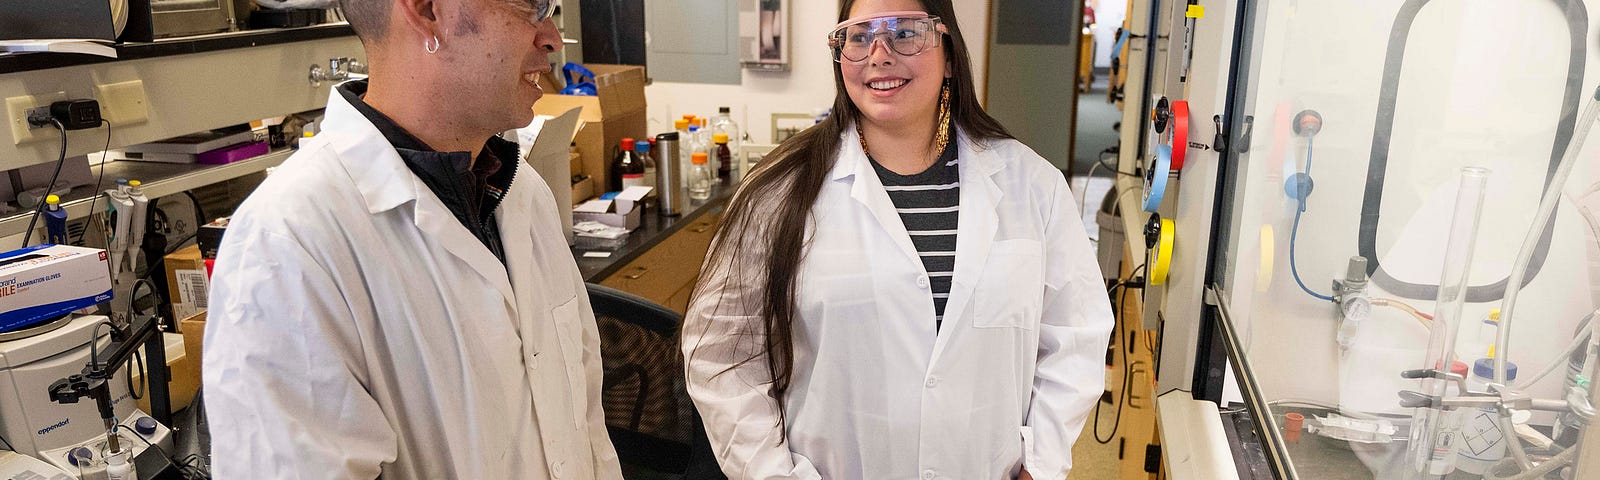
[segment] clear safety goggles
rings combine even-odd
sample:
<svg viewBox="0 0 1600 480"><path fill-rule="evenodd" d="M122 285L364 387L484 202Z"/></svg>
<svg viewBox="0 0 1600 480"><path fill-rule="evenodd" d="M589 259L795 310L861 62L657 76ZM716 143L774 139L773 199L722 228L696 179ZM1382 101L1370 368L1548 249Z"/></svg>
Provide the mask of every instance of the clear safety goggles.
<svg viewBox="0 0 1600 480"><path fill-rule="evenodd" d="M532 11L529 19L530 23L537 24L549 18L553 15L555 9L560 0L513 0L513 3L527 2L527 7Z"/></svg>
<svg viewBox="0 0 1600 480"><path fill-rule="evenodd" d="M916 56L930 49L942 47L942 37L949 32L940 18L923 12L905 11L880 14L871 17L850 19L840 23L829 36L829 45L832 49L834 61L862 62L870 56L873 47L880 37L885 37L886 48L901 56Z"/></svg>

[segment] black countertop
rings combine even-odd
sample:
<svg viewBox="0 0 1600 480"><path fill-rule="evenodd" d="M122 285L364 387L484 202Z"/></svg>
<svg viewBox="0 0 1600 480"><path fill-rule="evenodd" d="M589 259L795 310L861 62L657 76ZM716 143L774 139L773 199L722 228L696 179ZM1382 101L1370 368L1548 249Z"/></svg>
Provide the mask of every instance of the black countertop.
<svg viewBox="0 0 1600 480"><path fill-rule="evenodd" d="M306 27L283 29L259 29L158 40L154 42L126 42L113 45L118 53L117 59L92 55L57 53L17 53L0 55L0 73L10 73L169 56L306 41L348 36L353 36L354 32L347 23L341 22Z"/></svg>
<svg viewBox="0 0 1600 480"><path fill-rule="evenodd" d="M723 183L715 187L710 198L703 201L690 200L688 208L678 217L661 217L654 208L642 212L640 226L631 232L624 246L615 250L587 250L571 248L585 282L598 283L621 269L626 265L686 226L696 223L706 215L722 211L738 185ZM609 252L610 256L602 258L585 257L588 252Z"/></svg>

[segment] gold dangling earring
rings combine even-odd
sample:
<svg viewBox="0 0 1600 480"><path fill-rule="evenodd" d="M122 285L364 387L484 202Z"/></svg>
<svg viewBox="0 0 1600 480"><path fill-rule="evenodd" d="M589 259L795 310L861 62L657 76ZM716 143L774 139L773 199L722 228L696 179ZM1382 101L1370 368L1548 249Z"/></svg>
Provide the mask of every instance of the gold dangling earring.
<svg viewBox="0 0 1600 480"><path fill-rule="evenodd" d="M935 155L941 155L948 144L949 140L949 126L951 119L950 80L946 79L942 88L937 131L935 141Z"/></svg>

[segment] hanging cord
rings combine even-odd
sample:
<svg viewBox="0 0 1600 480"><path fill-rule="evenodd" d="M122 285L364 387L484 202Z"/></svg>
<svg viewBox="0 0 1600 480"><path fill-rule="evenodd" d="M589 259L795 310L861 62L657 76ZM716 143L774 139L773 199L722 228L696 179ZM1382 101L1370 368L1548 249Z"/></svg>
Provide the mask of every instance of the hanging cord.
<svg viewBox="0 0 1600 480"><path fill-rule="evenodd" d="M1114 154L1118 152L1118 147L1113 146L1100 152L1096 164L1097 164L1108 171L1114 172L1118 175L1127 176L1138 178L1142 178L1142 176L1134 173L1130 173L1121 171L1117 168L1107 163L1107 154Z"/></svg>
<svg viewBox="0 0 1600 480"><path fill-rule="evenodd" d="M45 189L46 196L53 190L61 172L66 158L67 144L67 135L66 130L59 120L53 118L49 121L57 129L60 139L60 146L58 160L50 180ZM35 207L25 234L21 248L26 248L29 244L37 221L46 209L46 202L41 198L39 202Z"/></svg>
<svg viewBox="0 0 1600 480"><path fill-rule="evenodd" d="M112 134L112 123L106 120L102 120L106 130L106 140L105 145L101 152L101 159L99 171L94 188L90 191L91 201L84 228L79 234L78 243L83 243L89 229L97 224L94 219L97 212L95 210L98 199L103 193L101 191L106 165L109 159L108 152Z"/></svg>
<svg viewBox="0 0 1600 480"><path fill-rule="evenodd" d="M1331 296L1320 294L1312 290L1304 283L1298 270L1296 250L1298 230L1302 216L1306 208L1308 192L1298 192L1298 203L1292 224L1290 242L1290 263L1292 276L1300 288L1309 295L1320 300L1332 302L1336 300ZM1313 138L1308 136L1306 150L1306 166L1305 175L1309 178L1312 166L1313 154Z"/></svg>
<svg viewBox="0 0 1600 480"><path fill-rule="evenodd" d="M1103 445L1111 443L1120 427L1120 422L1125 405L1131 394L1131 381L1134 364L1130 363L1128 359L1128 350L1131 345L1119 345L1115 347L1122 352L1124 370L1120 399L1115 402L1117 406L1111 431L1105 439L1100 438L1100 410L1104 403L1097 401L1094 413L1093 435L1096 442ZM1146 270L1148 264L1144 264L1130 271L1129 278L1117 282L1108 290L1108 294L1120 288L1121 292L1118 296L1118 302L1115 307L1119 315L1118 325L1124 325L1124 318L1122 312L1129 286L1143 283L1139 280L1139 272ZM1118 342L1127 342L1122 329L1118 328L1116 332L1118 337ZM1142 361L1137 365L1143 365Z"/></svg>

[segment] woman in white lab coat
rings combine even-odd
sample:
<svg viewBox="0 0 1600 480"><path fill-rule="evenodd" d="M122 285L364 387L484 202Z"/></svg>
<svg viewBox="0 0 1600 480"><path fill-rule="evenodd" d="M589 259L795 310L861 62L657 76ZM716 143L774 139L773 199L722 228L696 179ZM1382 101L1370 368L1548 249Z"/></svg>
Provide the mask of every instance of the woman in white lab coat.
<svg viewBox="0 0 1600 480"><path fill-rule="evenodd" d="M722 469L733 479L1064 479L1071 465L1070 451L1104 385L1103 357L1113 321L1098 266L1062 173L1017 140L980 108L972 85L971 64L949 0L843 0L839 27L828 37L836 62L836 98L832 117L783 144L743 184L729 206L685 319L683 341L688 385ZM917 193L950 192L941 203ZM943 170L957 179L953 182L933 181Z"/></svg>

